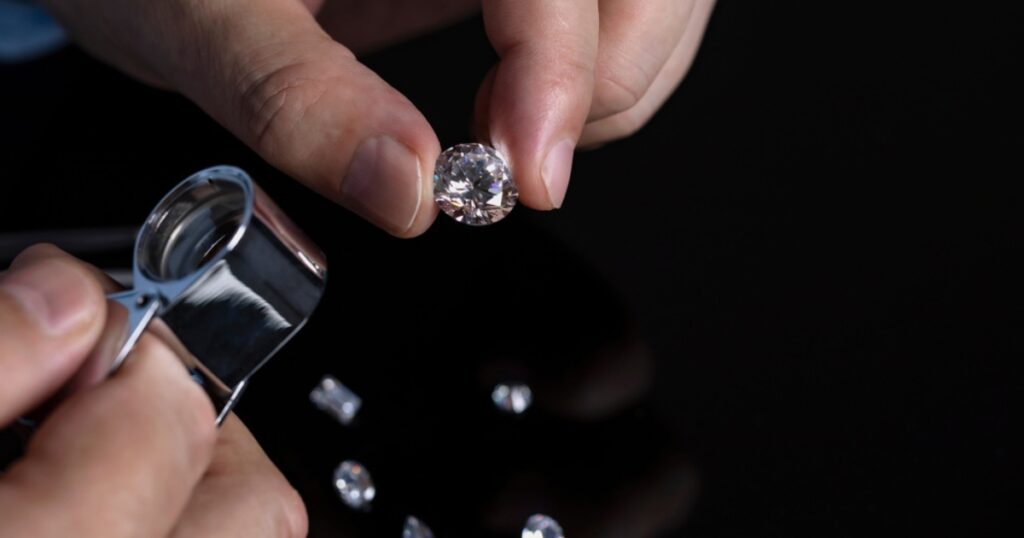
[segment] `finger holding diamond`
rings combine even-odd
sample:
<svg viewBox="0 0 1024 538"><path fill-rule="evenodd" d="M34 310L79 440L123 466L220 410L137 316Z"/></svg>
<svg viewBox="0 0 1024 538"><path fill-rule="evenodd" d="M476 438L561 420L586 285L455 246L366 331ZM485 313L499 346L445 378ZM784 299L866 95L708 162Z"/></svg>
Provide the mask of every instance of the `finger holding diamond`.
<svg viewBox="0 0 1024 538"><path fill-rule="evenodd" d="M634 88L633 95L624 95L628 92L612 90L616 83L608 83L616 77L615 72L622 69L623 62L619 62L620 67L606 66L603 75L605 82L603 90L600 80L595 91L595 102L590 121L585 127L579 142L580 148L591 148L629 136L644 126L672 94L683 80L689 70L696 55L715 4L715 0L695 0L686 18L681 39L660 70L641 93L639 87ZM602 95L603 107L597 107L598 95ZM602 36L602 48L607 40ZM613 56L610 52L605 52L605 56ZM608 44L609 49L616 44ZM621 111L612 114L617 108Z"/></svg>
<svg viewBox="0 0 1024 538"><path fill-rule="evenodd" d="M45 6L85 48L123 70L145 76L185 95L275 167L396 236L409 237L425 232L437 214L431 198L430 174L441 146L428 122L410 101L355 58L351 51L331 38L317 22L309 7L301 2L273 0L225 0L214 2L183 0L144 2L128 0L41 0Z"/></svg>
<svg viewBox="0 0 1024 538"><path fill-rule="evenodd" d="M662 71L682 37L694 8L695 0L600 0L600 42L595 73L595 90L589 118L591 122L628 110L637 104L647 92L657 75Z"/></svg>
<svg viewBox="0 0 1024 538"><path fill-rule="evenodd" d="M479 143L457 145L444 151L438 159L434 174L434 198L441 210L458 222L473 226L480 226L492 224L504 218L514 207L518 198L518 191L504 156L493 148Z"/></svg>
<svg viewBox="0 0 1024 538"><path fill-rule="evenodd" d="M487 133L496 148L509 157L523 203L538 210L561 207L568 185L574 150L590 109L599 31L597 0L519 0L483 0L483 13L487 33L501 60L481 88L478 98L478 112L487 115Z"/></svg>

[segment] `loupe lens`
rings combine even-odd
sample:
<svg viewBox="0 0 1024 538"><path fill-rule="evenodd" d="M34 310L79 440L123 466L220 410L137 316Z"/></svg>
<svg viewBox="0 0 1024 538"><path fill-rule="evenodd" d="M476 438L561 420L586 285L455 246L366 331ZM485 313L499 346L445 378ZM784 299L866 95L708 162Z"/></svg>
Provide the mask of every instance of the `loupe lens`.
<svg viewBox="0 0 1024 538"><path fill-rule="evenodd" d="M233 181L211 178L189 185L165 199L147 221L139 242L137 255L140 267L154 281L176 280L190 275L216 256L231 240L242 225L246 207L246 193L241 185Z"/></svg>

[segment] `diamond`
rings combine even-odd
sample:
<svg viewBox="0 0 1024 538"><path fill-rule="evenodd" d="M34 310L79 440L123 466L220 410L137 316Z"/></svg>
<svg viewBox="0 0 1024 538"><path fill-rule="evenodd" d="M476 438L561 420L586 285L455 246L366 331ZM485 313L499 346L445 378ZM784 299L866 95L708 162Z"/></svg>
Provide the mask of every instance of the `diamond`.
<svg viewBox="0 0 1024 538"><path fill-rule="evenodd" d="M406 519L402 535L402 538L435 538L430 528L428 527L415 517L410 515Z"/></svg>
<svg viewBox="0 0 1024 538"><path fill-rule="evenodd" d="M368 471L362 464L351 460L346 460L339 465L334 474L335 486L342 501L350 507L356 509L368 509L375 496L375 487Z"/></svg>
<svg viewBox="0 0 1024 538"><path fill-rule="evenodd" d="M474 226L488 225L501 220L513 209L518 197L518 192L505 158L493 148L477 143L457 145L444 151L437 160L434 175L434 200L442 210L457 221Z"/></svg>
<svg viewBox="0 0 1024 538"><path fill-rule="evenodd" d="M558 523L551 517L541 514L537 514L530 517L527 522L522 531L521 538L564 538L564 533Z"/></svg>
<svg viewBox="0 0 1024 538"><path fill-rule="evenodd" d="M310 400L319 409L331 415L345 426L351 423L360 409L362 402L361 398L332 376L326 374L310 394Z"/></svg>
<svg viewBox="0 0 1024 538"><path fill-rule="evenodd" d="M493 390L491 396L494 403L499 409L505 412L515 414L520 414L526 411L532 403L532 392L528 385L522 384L497 384Z"/></svg>

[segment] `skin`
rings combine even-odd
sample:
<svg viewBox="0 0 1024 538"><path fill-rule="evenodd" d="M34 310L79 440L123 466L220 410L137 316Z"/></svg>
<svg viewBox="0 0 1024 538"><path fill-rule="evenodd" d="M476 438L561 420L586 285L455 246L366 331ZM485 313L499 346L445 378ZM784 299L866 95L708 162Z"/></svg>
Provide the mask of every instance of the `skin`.
<svg viewBox="0 0 1024 538"><path fill-rule="evenodd" d="M684 77L698 49L714 0L307 0L41 0L78 43L96 57L145 82L183 94L280 170L394 235L407 238L423 233L437 217L429 180L441 146L433 130L415 105L358 61L355 55L406 39L482 11L486 32L500 59L479 86L473 122L477 137L496 146L508 157L524 204L540 211L564 204L576 148L598 146L633 134L652 117ZM187 376L175 354L155 338L145 337L114 378L93 384L89 354L102 338L107 317L103 293L112 285L98 271L51 247L36 247L25 252L0 279L0 371L4 372L4 390L0 392L0 426L60 395L59 402L34 436L25 456L0 477L0 536L305 536L308 527L302 501L234 416L217 431L210 402Z"/></svg>
<svg viewBox="0 0 1024 538"><path fill-rule="evenodd" d="M355 55L435 29L482 10L487 35L501 59L482 82L476 99L474 125L477 137L498 147L508 158L524 204L540 211L560 207L566 196L575 148L597 146L633 134L651 118L685 76L699 44L715 0L217 0L42 0L78 43L97 57L142 80L184 94L272 164L294 178L401 238L419 235L429 227L437 213L430 190L433 167L441 147L436 135L416 106L358 61Z"/></svg>
<svg viewBox="0 0 1024 538"><path fill-rule="evenodd" d="M215 426L213 406L195 383L191 381L179 358L159 340L147 333L115 375L101 383L81 387L59 402L30 440L24 456L0 476L0 536L83 537L192 536L304 536L308 526L302 501L237 418L231 415L219 430ZM4 371L4 390L0 392L0 424L7 424L51 398L78 372L105 330L105 292L114 289L95 269L52 247L40 246L25 251L0 278L0 371Z"/></svg>

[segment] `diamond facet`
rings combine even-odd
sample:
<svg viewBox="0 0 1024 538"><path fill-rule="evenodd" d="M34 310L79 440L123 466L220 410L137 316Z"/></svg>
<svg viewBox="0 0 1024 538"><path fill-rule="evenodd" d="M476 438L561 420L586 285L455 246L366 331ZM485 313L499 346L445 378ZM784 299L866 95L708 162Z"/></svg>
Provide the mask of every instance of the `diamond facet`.
<svg viewBox="0 0 1024 538"><path fill-rule="evenodd" d="M415 517L410 515L406 519L402 535L402 538L434 538L433 534L429 527L428 527Z"/></svg>
<svg viewBox="0 0 1024 538"><path fill-rule="evenodd" d="M532 403L532 392L528 385L522 384L497 384L492 392L492 399L495 405L501 410L508 413L516 414L520 414L526 411Z"/></svg>
<svg viewBox="0 0 1024 538"><path fill-rule="evenodd" d="M310 394L310 400L316 407L332 416L344 425L350 424L358 412L362 403L361 398L329 374L322 378L320 383Z"/></svg>
<svg viewBox="0 0 1024 538"><path fill-rule="evenodd" d="M368 509L375 496L375 488L369 473L363 465L351 460L346 460L339 465L334 474L335 486L342 501L353 509Z"/></svg>
<svg viewBox="0 0 1024 538"><path fill-rule="evenodd" d="M444 151L437 160L434 175L434 198L439 207L456 221L475 226L487 225L501 220L513 209L518 197L518 192L505 158L493 148L477 143L457 145Z"/></svg>
<svg viewBox="0 0 1024 538"><path fill-rule="evenodd" d="M565 538L562 529L556 521L550 517L542 514L537 514L530 517L527 522L522 531L521 538Z"/></svg>

